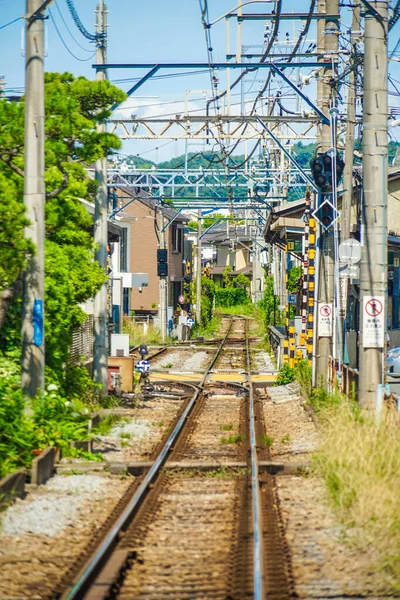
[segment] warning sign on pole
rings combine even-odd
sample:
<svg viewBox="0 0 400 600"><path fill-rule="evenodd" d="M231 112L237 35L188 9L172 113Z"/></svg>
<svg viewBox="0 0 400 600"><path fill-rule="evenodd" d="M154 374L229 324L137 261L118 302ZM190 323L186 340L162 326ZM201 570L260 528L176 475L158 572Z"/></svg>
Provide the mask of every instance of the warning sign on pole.
<svg viewBox="0 0 400 600"><path fill-rule="evenodd" d="M363 296L363 335L362 342L364 348L383 348L385 340L385 326L384 303L384 296Z"/></svg>
<svg viewBox="0 0 400 600"><path fill-rule="evenodd" d="M332 303L320 303L318 309L318 337L329 337L333 335L333 316Z"/></svg>

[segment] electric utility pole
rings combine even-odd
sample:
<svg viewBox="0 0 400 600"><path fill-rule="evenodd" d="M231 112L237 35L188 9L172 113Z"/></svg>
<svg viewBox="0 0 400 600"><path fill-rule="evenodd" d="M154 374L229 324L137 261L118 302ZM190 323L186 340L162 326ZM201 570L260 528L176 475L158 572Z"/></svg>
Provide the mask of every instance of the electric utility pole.
<svg viewBox="0 0 400 600"><path fill-rule="evenodd" d="M161 333L162 343L165 343L166 338L167 324L167 294L168 290L167 285L167 276L160 276L159 283L159 295L160 317L160 327ZM163 208L159 206L158 214L159 216L157 226L160 233L159 245L160 249L166 249L165 236L165 229L164 231L165 224Z"/></svg>
<svg viewBox="0 0 400 600"><path fill-rule="evenodd" d="M197 254L196 285L196 324L199 325L201 321L201 280L202 272L201 249L201 234L202 232L201 215L202 217L201 210L198 211L197 244Z"/></svg>
<svg viewBox="0 0 400 600"><path fill-rule="evenodd" d="M348 80L347 109L345 143L345 164L343 172L343 184L344 192L342 198L341 225L341 241L349 239L351 230L351 209L353 190L353 160L355 140L355 121L357 90L357 65L354 60ZM354 4L353 11L351 29L351 46L353 52L354 47L360 33L360 4Z"/></svg>
<svg viewBox="0 0 400 600"><path fill-rule="evenodd" d="M362 250L360 283L361 341L359 359L359 373L358 398L360 406L368 410L373 410L376 402L378 384L384 383L387 303L387 181L388 149L387 145L388 107L387 85L388 81L387 64L388 0L376 0L370 2L370 7L365 12L364 53L364 94L363 117L363 166L362 239L363 245Z"/></svg>
<svg viewBox="0 0 400 600"><path fill-rule="evenodd" d="M360 34L360 4L356 3L353 8L350 39L353 64L350 64L350 71L348 81L345 144L345 161L343 173L343 185L344 191L342 197L342 206L340 222L340 226L341 242L350 239L352 220L353 178L353 173L355 137L357 86L357 66L356 44ZM344 352L346 341L345 323L347 307L348 285L348 278L340 278L339 282L340 294L339 308L340 308L339 320L341 332L339 338L340 342L339 353L340 359L344 361Z"/></svg>
<svg viewBox="0 0 400 600"><path fill-rule="evenodd" d="M107 394L108 364L108 335L107 294L107 280L96 294L94 301L94 345L93 368L93 380L100 385L103 394ZM108 235L107 220L108 204L107 181L107 157L96 160L95 169L95 176L97 184L94 225L94 239L96 246L96 253L95 257L106 276L107 274L107 249ZM107 43L106 38L106 7L104 0L100 0L96 10L96 28L98 36L96 44L96 65L102 65L106 64ZM107 79L107 73L99 68L96 72L96 81L102 81ZM98 132L106 133L106 124L101 122L98 126Z"/></svg>
<svg viewBox="0 0 400 600"><path fill-rule="evenodd" d="M24 279L22 319L22 388L25 396L34 397L39 390L44 390L45 351L44 332L44 248L45 226L44 141L44 21L41 9L45 9L48 3L44 3L40 0L26 0L26 50L25 71L26 77L25 90L25 153L24 176L24 202L26 209L26 216L30 223L25 229L24 236L31 239L35 246L35 253L28 258Z"/></svg>
<svg viewBox="0 0 400 600"><path fill-rule="evenodd" d="M333 356L333 335L321 337L318 328L320 306L329 305L332 314L334 303L334 234L332 228L325 232L320 228L319 269L317 304L317 317L316 321L317 327L316 352L316 379L317 384L327 377L329 356ZM338 40L338 24L336 20L323 19L318 21L317 44L318 50L325 53L325 60L337 60ZM335 73L331 66L323 68L322 79L317 85L318 104L325 115L329 118L333 95L332 83ZM328 151L331 146L331 133L329 124L322 124L318 130L317 145L317 153L322 154ZM339 0L318 0L318 12L333 15L339 12ZM324 194L321 193L319 205L324 201Z"/></svg>

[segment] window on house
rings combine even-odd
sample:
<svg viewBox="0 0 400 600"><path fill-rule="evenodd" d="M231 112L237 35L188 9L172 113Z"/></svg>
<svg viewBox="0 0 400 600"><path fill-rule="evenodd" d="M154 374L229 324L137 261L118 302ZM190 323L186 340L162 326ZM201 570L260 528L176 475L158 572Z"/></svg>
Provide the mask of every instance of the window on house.
<svg viewBox="0 0 400 600"><path fill-rule="evenodd" d="M120 272L128 272L128 228L126 227L121 228L120 247Z"/></svg>
<svg viewBox="0 0 400 600"><path fill-rule="evenodd" d="M172 227L172 251L181 253L182 251L182 238L183 230L180 228L175 224L173 224Z"/></svg>

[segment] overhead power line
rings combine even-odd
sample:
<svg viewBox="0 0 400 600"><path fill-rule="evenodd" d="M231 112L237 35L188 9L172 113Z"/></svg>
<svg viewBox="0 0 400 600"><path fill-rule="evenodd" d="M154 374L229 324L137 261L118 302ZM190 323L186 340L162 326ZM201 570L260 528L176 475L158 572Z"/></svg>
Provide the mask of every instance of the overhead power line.
<svg viewBox="0 0 400 600"><path fill-rule="evenodd" d="M19 17L15 19L10 22L7 23L1 26L0 25L0 30L5 28L13 24L21 19L21 17Z"/></svg>
<svg viewBox="0 0 400 600"><path fill-rule="evenodd" d="M84 62L92 60L92 59L95 54L95 51L93 54L86 58L82 59L75 55L68 46L61 34L55 21L52 13L50 9L49 10L50 17L55 28L57 34L60 40L66 49L72 57L81 62Z"/></svg>
<svg viewBox="0 0 400 600"><path fill-rule="evenodd" d="M65 0L73 20L76 26L84 37L91 41L96 42L104 41L105 37L105 33L92 34L86 30L76 10L73 0Z"/></svg>

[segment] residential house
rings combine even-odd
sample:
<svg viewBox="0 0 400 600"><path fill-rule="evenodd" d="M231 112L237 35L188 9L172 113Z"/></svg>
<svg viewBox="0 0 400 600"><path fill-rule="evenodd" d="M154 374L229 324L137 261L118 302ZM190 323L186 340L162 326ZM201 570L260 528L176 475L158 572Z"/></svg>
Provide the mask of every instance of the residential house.
<svg viewBox="0 0 400 600"><path fill-rule="evenodd" d="M179 297L183 292L184 279L187 275L187 261L191 260L191 249L184 239L184 228L189 219L168 206L161 206L147 193L132 186L120 186L117 181L114 189L116 210L120 210L118 223L122 230L121 243L115 250L113 261L114 270L123 277L124 314L128 315L132 310L137 315L147 315L151 317L158 317L160 300L159 279L157 272L157 249L162 247L163 235L168 252L168 273L167 282L169 315L177 306ZM130 283L131 279L123 274L140 274L147 274L147 284L134 288Z"/></svg>

